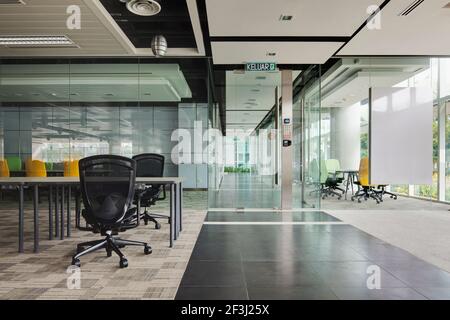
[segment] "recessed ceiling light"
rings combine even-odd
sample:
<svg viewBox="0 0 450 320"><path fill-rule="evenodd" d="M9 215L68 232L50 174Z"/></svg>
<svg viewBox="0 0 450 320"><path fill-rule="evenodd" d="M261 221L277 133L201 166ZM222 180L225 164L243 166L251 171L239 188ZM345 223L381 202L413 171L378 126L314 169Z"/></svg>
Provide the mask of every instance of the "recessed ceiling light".
<svg viewBox="0 0 450 320"><path fill-rule="evenodd" d="M0 46L13 47L37 47L60 46L76 46L73 41L66 36L0 36Z"/></svg>
<svg viewBox="0 0 450 320"><path fill-rule="evenodd" d="M292 17L294 16L290 15L281 14L279 18L279 21L290 21L294 18Z"/></svg>
<svg viewBox="0 0 450 320"><path fill-rule="evenodd" d="M57 96L57 94L55 93L51 93L52 96Z"/></svg>

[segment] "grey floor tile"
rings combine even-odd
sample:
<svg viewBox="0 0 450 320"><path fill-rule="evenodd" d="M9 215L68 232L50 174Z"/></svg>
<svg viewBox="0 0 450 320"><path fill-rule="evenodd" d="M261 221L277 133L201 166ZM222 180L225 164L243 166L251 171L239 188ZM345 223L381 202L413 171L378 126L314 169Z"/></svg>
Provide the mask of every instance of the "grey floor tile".
<svg viewBox="0 0 450 320"><path fill-rule="evenodd" d="M429 287L425 288L414 288L415 290L421 294L429 299L434 300L450 300L450 288Z"/></svg>
<svg viewBox="0 0 450 320"><path fill-rule="evenodd" d="M275 262L244 262L243 264L244 268L245 280L248 287L286 287L305 286L324 287L325 284L320 277L316 274L311 266L307 264L299 262L281 261Z"/></svg>
<svg viewBox="0 0 450 320"><path fill-rule="evenodd" d="M416 291L410 288L392 288L372 289L372 290L365 288L332 288L332 290L336 295L339 299L344 300L426 300L427 298Z"/></svg>
<svg viewBox="0 0 450 320"><path fill-rule="evenodd" d="M180 285L182 286L215 287L245 287L243 271L242 270L242 266L240 262L208 261L200 261L190 260Z"/></svg>
<svg viewBox="0 0 450 320"><path fill-rule="evenodd" d="M369 266L374 264L371 262L352 261L340 262L335 262L325 261L323 262L315 262L310 264L314 266L314 269L327 286L332 287L363 288L367 288L367 280L372 273L367 273L370 271ZM403 288L408 286L403 282L385 270L380 267L381 287L384 288Z"/></svg>
<svg viewBox="0 0 450 320"><path fill-rule="evenodd" d="M273 287L269 288L265 287L256 287L248 286L248 292L250 300L334 300L338 299L331 289L324 287Z"/></svg>
<svg viewBox="0 0 450 320"><path fill-rule="evenodd" d="M175 299L178 300L248 300L246 288L242 287L194 287L180 286Z"/></svg>

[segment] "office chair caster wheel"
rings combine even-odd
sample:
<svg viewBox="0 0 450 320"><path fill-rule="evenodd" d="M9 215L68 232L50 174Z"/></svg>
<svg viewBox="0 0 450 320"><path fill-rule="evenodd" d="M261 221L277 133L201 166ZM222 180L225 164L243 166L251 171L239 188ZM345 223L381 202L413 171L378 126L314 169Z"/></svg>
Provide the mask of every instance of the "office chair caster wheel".
<svg viewBox="0 0 450 320"><path fill-rule="evenodd" d="M79 259L72 259L72 265L77 267L81 267L81 263Z"/></svg>
<svg viewBox="0 0 450 320"><path fill-rule="evenodd" d="M341 196L340 196L336 199L340 200L341 198Z"/></svg>
<svg viewBox="0 0 450 320"><path fill-rule="evenodd" d="M358 203L361 203L361 201L362 200L358 199Z"/></svg>
<svg viewBox="0 0 450 320"><path fill-rule="evenodd" d="M120 263L120 268L124 268L128 267L128 260L125 258L121 258Z"/></svg>
<svg viewBox="0 0 450 320"><path fill-rule="evenodd" d="M112 255L112 250L110 249L106 249L107 257L111 257Z"/></svg>
<svg viewBox="0 0 450 320"><path fill-rule="evenodd" d="M144 253L147 255L152 253L152 248L148 245L147 244L144 248Z"/></svg>
<svg viewBox="0 0 450 320"><path fill-rule="evenodd" d="M144 218L144 225L148 225L148 219L146 218Z"/></svg>
<svg viewBox="0 0 450 320"><path fill-rule="evenodd" d="M157 222L156 224L155 222L155 229L160 229L161 228L161 224Z"/></svg>

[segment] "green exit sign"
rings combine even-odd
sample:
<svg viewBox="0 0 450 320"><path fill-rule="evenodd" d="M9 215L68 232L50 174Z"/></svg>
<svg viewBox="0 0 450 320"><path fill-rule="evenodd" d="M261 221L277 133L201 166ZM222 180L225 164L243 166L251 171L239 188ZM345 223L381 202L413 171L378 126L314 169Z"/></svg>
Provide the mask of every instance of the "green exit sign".
<svg viewBox="0 0 450 320"><path fill-rule="evenodd" d="M254 62L250 63L246 63L245 67L245 71L275 71L277 66L276 63L268 62Z"/></svg>

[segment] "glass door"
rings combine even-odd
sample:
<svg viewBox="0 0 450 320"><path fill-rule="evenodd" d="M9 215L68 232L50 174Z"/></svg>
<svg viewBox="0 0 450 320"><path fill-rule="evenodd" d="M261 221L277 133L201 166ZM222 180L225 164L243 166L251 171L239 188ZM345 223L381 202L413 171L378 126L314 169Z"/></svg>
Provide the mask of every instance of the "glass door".
<svg viewBox="0 0 450 320"><path fill-rule="evenodd" d="M225 95L226 115L226 135L222 138L223 163L209 164L215 166L214 181L210 181L208 191L209 208L256 208L271 209L280 207L280 176L279 171L280 165L279 158L280 139L277 128L279 127L279 116L277 110L279 106L277 102L281 80L280 71L266 72L251 72L240 70L226 71L225 79L226 83Z"/></svg>

